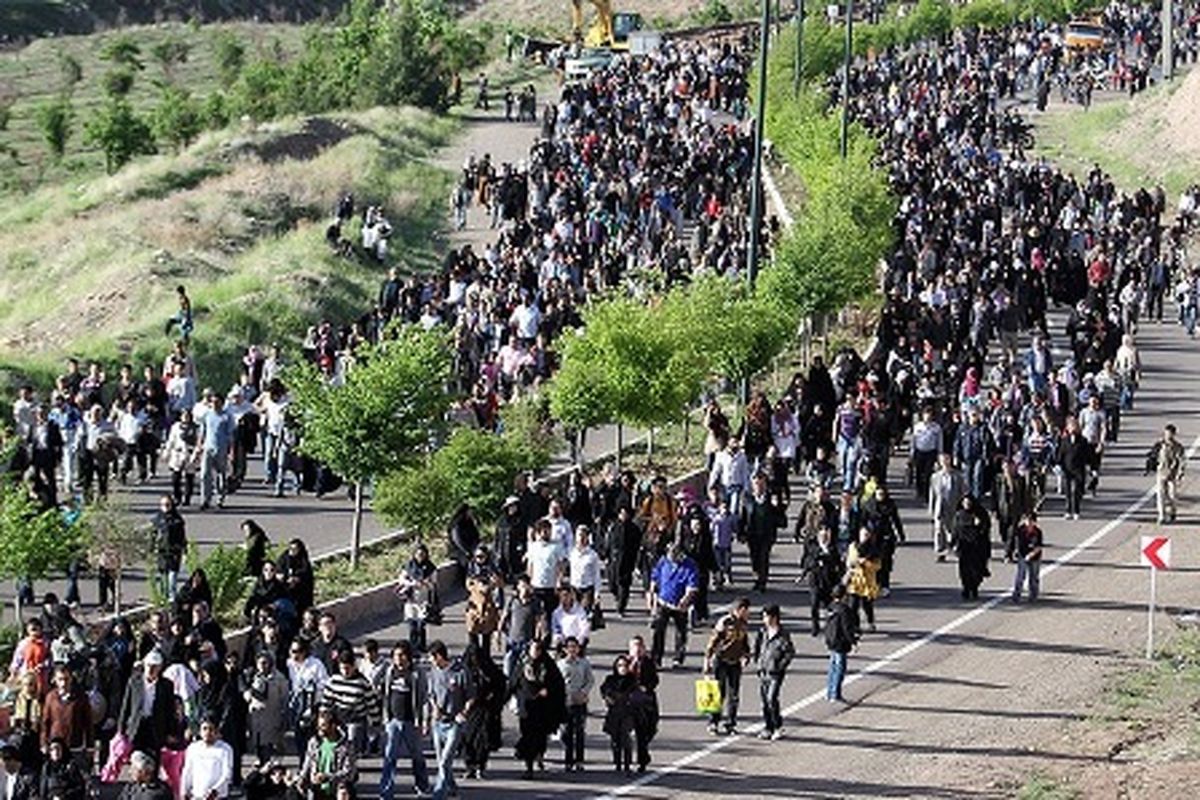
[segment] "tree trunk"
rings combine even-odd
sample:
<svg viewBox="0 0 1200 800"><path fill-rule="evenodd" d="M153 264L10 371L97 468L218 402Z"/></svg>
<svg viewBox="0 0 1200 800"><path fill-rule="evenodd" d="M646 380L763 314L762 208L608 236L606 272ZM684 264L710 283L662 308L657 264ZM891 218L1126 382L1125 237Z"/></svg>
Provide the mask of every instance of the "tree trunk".
<svg viewBox="0 0 1200 800"><path fill-rule="evenodd" d="M647 434L646 453L648 463L653 458L654 444L654 431L653 426L648 428Z"/></svg>
<svg viewBox="0 0 1200 800"><path fill-rule="evenodd" d="M616 468L619 474L622 470L622 460L623 438L623 427L621 423L617 423L616 428Z"/></svg>
<svg viewBox="0 0 1200 800"><path fill-rule="evenodd" d="M114 615L120 616L122 607L122 570L118 567L113 574L113 591Z"/></svg>
<svg viewBox="0 0 1200 800"><path fill-rule="evenodd" d="M352 523L352 538L350 552L350 562L352 570L357 568L359 559L359 552L361 543L362 521L364 507L363 498L363 482L359 481L355 483L354 513Z"/></svg>
<svg viewBox="0 0 1200 800"><path fill-rule="evenodd" d="M15 616L14 623L18 628L23 630L23 626L24 622L23 617L23 607L20 590L18 591L14 598L14 604Z"/></svg>

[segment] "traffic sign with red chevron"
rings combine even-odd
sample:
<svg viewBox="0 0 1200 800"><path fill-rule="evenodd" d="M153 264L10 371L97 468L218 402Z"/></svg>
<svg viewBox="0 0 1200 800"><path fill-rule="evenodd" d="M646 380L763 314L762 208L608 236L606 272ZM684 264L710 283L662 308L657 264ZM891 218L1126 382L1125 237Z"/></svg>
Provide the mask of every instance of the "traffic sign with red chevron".
<svg viewBox="0 0 1200 800"><path fill-rule="evenodd" d="M1140 561L1141 566L1148 566L1156 570L1168 570L1170 563L1170 538L1165 536L1141 536Z"/></svg>

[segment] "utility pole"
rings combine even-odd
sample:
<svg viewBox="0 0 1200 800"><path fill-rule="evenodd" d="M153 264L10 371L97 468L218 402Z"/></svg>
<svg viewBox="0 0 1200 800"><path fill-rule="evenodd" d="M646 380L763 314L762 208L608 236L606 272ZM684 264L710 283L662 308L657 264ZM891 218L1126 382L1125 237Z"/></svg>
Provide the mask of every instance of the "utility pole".
<svg viewBox="0 0 1200 800"><path fill-rule="evenodd" d="M1162 79L1165 83L1173 77L1173 19L1174 5L1173 0L1163 0L1162 15L1162 45L1161 49L1162 59Z"/></svg>
<svg viewBox="0 0 1200 800"><path fill-rule="evenodd" d="M759 54L759 81L756 113L754 123L754 157L751 187L747 275L750 291L754 289L758 271L763 203L762 183L765 113L767 98L769 31L770 21L770 0L762 0L761 10ZM743 404L749 400L749 378L743 380L741 391Z"/></svg>
<svg viewBox="0 0 1200 800"><path fill-rule="evenodd" d="M850 85L850 72L853 55L853 26L854 0L846 0L845 15L845 36L842 93L842 111L840 145L840 155L843 160L847 159L848 149L849 105Z"/></svg>
<svg viewBox="0 0 1200 800"><path fill-rule="evenodd" d="M798 98L803 78L803 36L804 14L804 0L795 0L795 11L794 16L796 31L796 41L793 84L794 96Z"/></svg>

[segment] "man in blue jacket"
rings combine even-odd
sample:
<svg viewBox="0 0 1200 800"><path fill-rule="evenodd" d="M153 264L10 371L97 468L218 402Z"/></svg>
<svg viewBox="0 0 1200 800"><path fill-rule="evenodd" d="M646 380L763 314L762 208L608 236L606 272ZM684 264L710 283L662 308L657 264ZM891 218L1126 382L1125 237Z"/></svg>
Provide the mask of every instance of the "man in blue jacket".
<svg viewBox="0 0 1200 800"><path fill-rule="evenodd" d="M653 568L647 600L652 620L652 657L657 667L661 666L665 645L666 625L673 623L676 630L674 667L682 666L685 658L689 623L689 608L698 593L699 585L699 570L696 562L687 555L682 546L676 543L658 561Z"/></svg>

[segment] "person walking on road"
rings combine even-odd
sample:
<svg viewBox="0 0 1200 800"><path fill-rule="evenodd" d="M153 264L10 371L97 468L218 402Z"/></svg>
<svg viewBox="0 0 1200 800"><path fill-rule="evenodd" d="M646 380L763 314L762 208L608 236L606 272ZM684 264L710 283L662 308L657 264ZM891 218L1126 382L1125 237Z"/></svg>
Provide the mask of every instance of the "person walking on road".
<svg viewBox="0 0 1200 800"><path fill-rule="evenodd" d="M954 540L961 586L961 592L963 600L978 599L978 591L983 579L989 576L988 563L991 548L990 537L990 519L988 514L972 495L966 495L962 499L955 517Z"/></svg>
<svg viewBox="0 0 1200 800"><path fill-rule="evenodd" d="M945 561L953 528L954 515L965 492L965 482L962 472L955 468L950 454L944 452L940 457L939 466L931 478L928 507L932 519L934 552L939 562Z"/></svg>
<svg viewBox="0 0 1200 800"><path fill-rule="evenodd" d="M740 698L740 689L743 667L749 663L750 653L748 624L751 604L748 598L742 597L735 602L733 609L715 625L706 649L702 671L705 676L714 676L720 688L721 700L721 710L710 716L708 730L711 735L735 734Z"/></svg>
<svg viewBox="0 0 1200 800"><path fill-rule="evenodd" d="M402 749L410 757L416 792L427 795L430 789L421 731L427 724L428 677L426 671L414 663L414 649L410 641L402 640L393 649L390 663L378 674L378 690L382 700L383 724L383 760L379 788L381 800L393 800L395 793L395 771Z"/></svg>
<svg viewBox="0 0 1200 800"><path fill-rule="evenodd" d="M1067 418L1065 432L1058 445L1057 460L1062 472L1064 483L1064 492L1066 496L1066 512L1063 519L1078 519L1088 471L1093 461L1091 444L1082 434L1075 419Z"/></svg>
<svg viewBox="0 0 1200 800"><path fill-rule="evenodd" d="M476 701L475 689L461 660L451 661L445 644L440 641L435 641L429 644L429 654L432 664L429 675L429 712L431 717L437 772L432 794L433 800L444 800L448 795L458 795L458 787L454 775L454 762L460 746L462 728L472 707Z"/></svg>
<svg viewBox="0 0 1200 800"><path fill-rule="evenodd" d="M542 639L535 639L530 642L523 658L510 678L509 685L510 693L517 701L520 735L515 747L516 757L525 764L523 778L532 779L534 766L544 770L544 757L549 736L566 720L566 696L563 675L547 652Z"/></svg>
<svg viewBox="0 0 1200 800"><path fill-rule="evenodd" d="M653 570L647 599L653 631L652 655L655 666L661 666L665 647L666 629L669 623L675 625L675 657L672 667L682 666L685 658L689 623L688 609L698 593L699 583L699 569L679 544L674 544L666 555L660 557Z"/></svg>
<svg viewBox="0 0 1200 800"><path fill-rule="evenodd" d="M754 590L760 593L765 592L769 574L771 552L778 535L778 531L786 525L786 511L779 495L769 493L765 474L757 471L752 480L752 490L744 504L743 525L744 535L749 551L752 571L755 577Z"/></svg>
<svg viewBox="0 0 1200 800"><path fill-rule="evenodd" d="M812 635L817 636L821 631L821 609L828 608L833 599L833 588L839 584L846 573L846 566L842 561L842 556L833 542L833 530L828 527L822 527L814 538L804 540L804 553L800 561L801 574L808 578L809 613L812 619Z"/></svg>
<svg viewBox="0 0 1200 800"><path fill-rule="evenodd" d="M168 494L160 497L160 509L155 515L152 522L154 533L153 539L158 577L168 598L174 599L176 594L178 579L184 553L187 547L186 528L184 519L176 507L174 498Z"/></svg>
<svg viewBox="0 0 1200 800"><path fill-rule="evenodd" d="M595 682L590 661L583 655L581 643L573 637L568 637L564 644L564 654L556 662L564 681L566 708L566 720L563 735L565 771L582 771L585 757L586 724L588 713L588 699Z"/></svg>
<svg viewBox="0 0 1200 800"><path fill-rule="evenodd" d="M1156 477L1155 485L1156 491L1157 520L1159 524L1171 523L1175 522L1177 511L1177 484L1183 477L1186 467L1186 454L1182 444L1176 440L1177 430L1174 424L1169 424L1164 427L1161 439L1152 447L1147 464L1154 469Z"/></svg>
<svg viewBox="0 0 1200 800"><path fill-rule="evenodd" d="M872 531L866 527L861 527L858 539L849 546L846 561L846 589L850 599L850 605L855 615L855 624L858 625L860 610L864 611L870 631L876 631L874 603L880 594L880 588L877 577L882 561L880 548Z"/></svg>
<svg viewBox="0 0 1200 800"><path fill-rule="evenodd" d="M645 765L649 762L648 745L649 737L657 712L652 700L652 695L641 686L640 680L631 667L632 657L623 653L615 658L612 671L601 684L600 693L607 707L603 730L609 735L614 766L617 772L630 773L632 769L634 741L637 748L639 768L644 771Z"/></svg>
<svg viewBox="0 0 1200 800"><path fill-rule="evenodd" d="M782 627L780 606L774 604L765 606L762 612L762 626L757 633L753 654L757 665L760 684L760 696L764 726L758 738L776 740L781 738L783 721L780 704L780 695L783 681L789 666L795 655L795 649L789 633Z"/></svg>
<svg viewBox="0 0 1200 800"><path fill-rule="evenodd" d="M1043 533L1036 520L1036 514L1029 512L1024 514L1007 542L1006 551L1006 560L1016 564L1012 597L1014 604L1021 601L1022 592L1027 580L1029 602L1037 601L1040 585L1040 567L1043 551Z"/></svg>
<svg viewBox="0 0 1200 800"><path fill-rule="evenodd" d="M844 703L843 685L847 669L848 654L856 647L859 635L855 613L846 602L846 593L844 587L838 585L834 590L829 619L827 621L825 632L826 645L830 655L827 678L826 701Z"/></svg>

